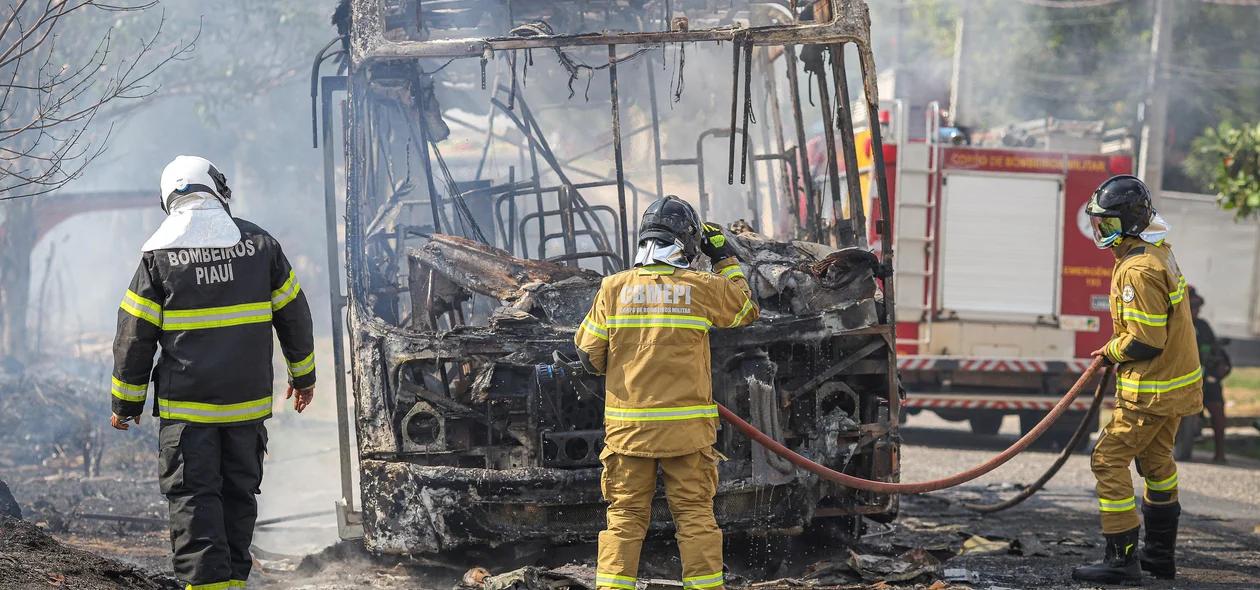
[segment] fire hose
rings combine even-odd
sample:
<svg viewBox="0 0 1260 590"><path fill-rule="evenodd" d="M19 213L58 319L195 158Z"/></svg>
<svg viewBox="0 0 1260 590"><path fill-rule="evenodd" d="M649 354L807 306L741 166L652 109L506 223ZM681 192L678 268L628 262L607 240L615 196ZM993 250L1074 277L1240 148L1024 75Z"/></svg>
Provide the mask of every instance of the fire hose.
<svg viewBox="0 0 1260 590"><path fill-rule="evenodd" d="M1036 493L1051 479L1056 475L1059 470L1076 450L1082 441L1086 439L1096 421L1105 393L1109 378L1114 376L1114 370L1109 369L1098 384L1094 399L1086 415L1078 425L1076 430L1056 460L1038 480L1023 489L1015 496L1000 503L990 504L963 503L964 508L983 513L993 513L1008 509L1021 503Z"/></svg>
<svg viewBox="0 0 1260 590"><path fill-rule="evenodd" d="M1105 357L1096 357L1082 375L1064 396L1036 426L1008 448L985 463L949 477L925 482L907 483L884 482L865 479L842 473L819 464L798 454L759 430L722 405L717 404L720 417L758 444L793 464L826 480L855 489L886 494L916 494L951 488L978 478L996 469L1025 450L1048 430L1069 408L1083 389L1107 364ZM995 512L1014 506L1033 494L1054 476L1086 433L1101 404L1108 379L1104 376L1098 386L1091 408L1055 464L1038 480L1014 498L996 505L965 505L970 509L982 512ZM558 352L554 353L555 365L538 365L538 376L540 382L575 376L581 365L564 358ZM565 371L566 366L573 372Z"/></svg>
<svg viewBox="0 0 1260 590"><path fill-rule="evenodd" d="M952 487L971 481L992 471L1025 450L1042 435L1065 413L1085 386L1104 366L1106 362L1103 357L1097 357L1072 387L1039 424L1003 452L986 462L973 468L946 478L923 482L909 483L897 483L868 480L838 472L810 460L789 449L760 431L722 405L718 405L720 417L757 443L795 465L822 478L851 488L885 494L912 494L936 491ZM1103 389L1100 383L1099 392Z"/></svg>

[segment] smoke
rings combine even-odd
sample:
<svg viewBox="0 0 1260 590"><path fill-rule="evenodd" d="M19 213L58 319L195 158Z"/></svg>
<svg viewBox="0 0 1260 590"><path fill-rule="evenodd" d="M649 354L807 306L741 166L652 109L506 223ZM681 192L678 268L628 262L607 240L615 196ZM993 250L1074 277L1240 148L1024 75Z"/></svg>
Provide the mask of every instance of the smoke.
<svg viewBox="0 0 1260 590"><path fill-rule="evenodd" d="M1149 98L1148 77L1155 3L1136 0L1120 0L1097 6L1054 6L1042 1L978 0L963 2L916 0L902 3L871 2L875 56L881 68L896 67L907 75L898 76L898 93L920 106L933 99L949 105L958 20L964 21L959 92L959 123L983 130L1037 118L1104 120L1109 128L1125 128L1136 138L1143 124L1144 102ZM1176 2L1169 9L1175 9L1167 66L1163 71L1169 87L1169 130L1164 189L1203 193L1207 187L1183 174L1180 163L1189 151L1193 139L1222 120L1237 122L1260 119L1257 78L1260 55L1253 34L1260 22L1260 11L1253 7Z"/></svg>
<svg viewBox="0 0 1260 590"><path fill-rule="evenodd" d="M119 302L141 258L140 247L165 218L158 206L160 170L180 154L205 156L225 172L233 191L232 214L256 223L278 238L309 299L315 321L317 370L320 376L315 403L300 417L282 402L286 371L276 352L276 418L269 422L272 446L259 514L265 518L330 508L339 496L332 360L321 153L311 147L308 77L314 53L337 33L327 22L334 3L287 0L222 2L212 6L190 0L165 0L144 18L166 18L166 31L174 38L201 36L191 60L171 63L162 73L162 87L138 109L116 122L108 149L68 191L138 190L153 196L147 207L78 214L55 226L37 245L32 261L30 324L44 358L89 357L97 364L83 375L96 381L107 369ZM337 539L331 516L292 524L324 527L300 532L302 540L317 546ZM98 396L109 398L107 384ZM110 430L106 436L126 437ZM150 470L153 460L140 464Z"/></svg>
<svg viewBox="0 0 1260 590"><path fill-rule="evenodd" d="M641 49L634 46L618 47L617 81L624 178L627 184L626 211L633 238L639 215L657 196L652 121L653 91L663 160L691 160L702 156L708 219L719 222L761 221L759 231L786 234L786 213L769 196L782 193L779 162L752 159L775 150L761 59L764 51L758 48L751 87L753 110L747 172L741 176L743 138L737 134L733 184L728 184L731 115L733 47L730 43L703 43ZM604 47L565 49L563 61L551 50L534 50L531 57L520 51L517 66L518 90L513 115L523 118L525 104L538 120L545 139L573 183L610 182L616 179L608 50ZM479 88L480 68L476 59L458 60L435 75L442 104L453 134L438 145L458 182L473 180L478 169L496 185L530 180L533 162L523 136L510 117L497 113L493 127L497 136L487 149L485 130L491 96L507 105L511 92L494 92L494 81L507 88L512 76L509 55L500 54L487 68L488 89ZM695 163L667 165L662 172L662 193L678 195L698 207L701 203L699 169ZM593 205L619 208L616 185L581 189L582 196ZM786 122L787 145L795 145L785 79L779 82L781 120ZM557 186L560 181L540 153L538 159L542 187ZM535 195L516 197L519 218L537 212ZM414 149L396 145L395 169L410 152L412 175L420 174ZM735 127L743 128L744 82L741 72ZM604 69L580 68L573 78L564 66L565 61ZM537 241L537 223L526 224L526 242ZM561 241L548 243L547 257L563 253ZM816 107L805 105L807 122L820 117ZM591 248L590 238L579 238L579 250ZM554 195L546 197L549 209L555 207ZM775 68L782 78L782 58ZM613 217L601 214L606 226Z"/></svg>
<svg viewBox="0 0 1260 590"><path fill-rule="evenodd" d="M38 245L33 257L31 322L46 356L106 356L120 299L140 258L140 246L159 224L158 181L162 167L178 154L207 156L226 172L234 193L234 213L266 228L283 244L311 303L315 319L321 383L314 406L300 418L278 403L272 426L272 465L262 497L264 517L328 508L338 495L335 429L321 153L311 148L306 76L313 54L336 34L326 21L334 3L286 0L217 2L213 12L194 0L164 0L172 37L202 35L195 56L164 71L163 87L147 105L119 119L108 151L68 191L141 189L153 195L150 208L80 214L56 226ZM1106 120L1111 126L1137 128L1149 57L1150 3L1126 0L1098 8L1056 9L1005 0L946 2L921 0L903 3L871 2L876 64L907 72L896 81L914 96L949 103L958 17L964 17L962 121L981 129L1039 117ZM617 64L625 178L639 194L627 193L631 232L641 211L657 194L651 129L648 71L653 72L663 158L696 158L698 137L707 130L730 127L733 76L731 44L704 43L651 49ZM615 179L609 77L607 47L565 50L569 60L580 65L574 77L554 51L517 52L518 89L574 183ZM1243 72L1230 79L1228 69L1255 68L1256 49L1245 47L1260 11L1189 3L1183 9L1172 59L1172 155L1183 151L1197 131L1223 117L1253 115L1260 102L1240 100L1256 89ZM505 116L496 116L492 130L501 137L486 147L487 106L497 84L510 85L509 55L500 52L489 65L486 90L482 90L479 59L458 60L434 75L452 135L438 144L457 182L475 179L483 148L487 154L481 177L497 184L528 179L533 165L519 129ZM782 194L770 201L782 178L773 162L750 162L758 182L740 183L742 140L737 144L733 186L728 184L729 142L715 136L703 142L705 187L712 220L724 223L761 216L761 231L788 238ZM768 155L776 143L761 64L752 81L754 116L748 152ZM393 180L424 181L416 144L396 128L387 146ZM666 167L662 192L701 203L696 165ZM627 19L612 23L557 13L548 18L557 33L645 28ZM795 145L786 75L781 57L774 67L780 118L785 122L785 145ZM801 71L803 122L811 137L820 118L814 81ZM606 186L581 191L592 204L618 208L617 190ZM853 102L861 102L860 68L851 60L848 68ZM535 211L534 195L517 198L521 217ZM543 187L560 183L539 158ZM303 539L331 540L331 533L321 528ZM639 48L623 45L616 55L627 59ZM532 242L539 233L536 223L525 229ZM435 73L443 62L425 63L424 70ZM561 244L552 242L545 255L557 255ZM742 95L735 126L743 126ZM578 250L590 250L589 237L582 237ZM1169 162L1170 180L1177 180L1176 164ZM414 213L417 226L428 216L425 211ZM457 117L477 129L452 122Z"/></svg>

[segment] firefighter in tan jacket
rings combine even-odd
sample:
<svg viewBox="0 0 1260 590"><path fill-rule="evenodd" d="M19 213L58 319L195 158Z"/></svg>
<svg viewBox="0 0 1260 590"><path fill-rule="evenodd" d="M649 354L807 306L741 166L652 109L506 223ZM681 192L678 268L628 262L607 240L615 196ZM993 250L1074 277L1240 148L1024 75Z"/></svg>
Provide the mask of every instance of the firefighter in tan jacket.
<svg viewBox="0 0 1260 590"><path fill-rule="evenodd" d="M1096 477L1102 525L1107 544L1104 562L1075 569L1073 579L1102 583L1141 584L1143 569L1162 579L1175 578L1175 545L1180 509L1177 489L1178 477L1172 451L1180 418L1202 412L1202 372L1185 282L1169 244L1163 240L1169 226L1153 211L1148 190L1139 179L1127 175L1110 178L1096 192L1087 206L1098 247L1111 249L1117 260L1113 272L1110 299L1114 336L1097 354L1118 365L1116 385L1117 403L1112 420L1095 447L1091 466ZM1143 548L1137 549L1140 524L1129 464L1135 461L1145 483L1141 507L1146 526Z"/></svg>
<svg viewBox="0 0 1260 590"><path fill-rule="evenodd" d="M643 216L635 268L605 278L591 309L575 335L580 359L589 371L606 376L604 473L600 484L607 502L607 529L599 534L597 586L604 589L635 590L641 546L648 529L659 464L672 517L682 561L684 590L723 588L723 536L712 509L718 481L718 454L714 449L718 412L712 393L708 331L714 328L730 328L748 324L760 315L736 257L732 254L719 227L701 223L691 206L677 197L668 196L653 203ZM713 273L690 269L699 248L713 261Z"/></svg>

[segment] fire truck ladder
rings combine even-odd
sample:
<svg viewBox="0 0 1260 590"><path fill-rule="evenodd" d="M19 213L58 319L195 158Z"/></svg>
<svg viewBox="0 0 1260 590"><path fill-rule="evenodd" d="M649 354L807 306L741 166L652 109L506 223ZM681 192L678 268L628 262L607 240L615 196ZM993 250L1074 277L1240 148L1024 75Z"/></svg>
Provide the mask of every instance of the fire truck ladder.
<svg viewBox="0 0 1260 590"><path fill-rule="evenodd" d="M918 269L901 267L895 271L903 281L907 277L921 281L921 300L896 303L900 309L919 314L922 326L917 339L902 343L925 347L930 342L932 323L935 315L933 303L936 284L937 217L939 213L939 187L936 180L941 155L939 140L939 103L931 102L925 113L927 136L925 158L899 157L895 222L900 226L895 233L894 250L902 253L901 243L921 244L924 263ZM909 157L908 127L904 122L906 105L902 100L897 102L899 128L896 132L898 144L905 155ZM925 190L922 202L908 198L912 194L903 180L906 174L923 177ZM923 234L909 232L904 213L908 210L922 210L925 221ZM902 262L908 260L905 255L893 259Z"/></svg>

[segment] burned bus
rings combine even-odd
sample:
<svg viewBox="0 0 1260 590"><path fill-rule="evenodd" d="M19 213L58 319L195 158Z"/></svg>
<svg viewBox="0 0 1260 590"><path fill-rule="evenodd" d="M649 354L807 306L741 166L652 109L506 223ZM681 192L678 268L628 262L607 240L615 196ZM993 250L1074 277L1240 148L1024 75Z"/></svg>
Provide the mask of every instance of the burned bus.
<svg viewBox="0 0 1260 590"><path fill-rule="evenodd" d="M331 273L343 490L338 512L343 537L362 535L370 551L388 554L426 554L519 542L571 543L593 540L605 521L599 481L603 428L602 381L597 376L557 376L555 359L574 356L573 334L605 276L626 269L634 257L639 214L656 197L673 193L691 202L703 218L727 228L763 313L751 326L711 333L714 398L792 450L838 471L885 482L899 479L899 407L888 212L883 199L864 202L861 182L887 195L878 126L865 146L855 146L854 129L878 109L867 6L860 0L822 0L816 3L677 0L345 0L337 15L343 36L329 44L314 63L312 95L318 146L323 149L330 268L341 268L338 238L344 218L345 295L337 273ZM726 427L718 432L721 481L715 502L718 521L728 534L787 534L809 530L855 532L865 517L886 521L896 516L897 497L858 491L819 480ZM824 174L810 172L805 137L825 137ZM859 66L861 102L850 101L845 50ZM650 535L671 528L662 494L654 506ZM858 149L874 155L874 165L858 170Z"/></svg>

